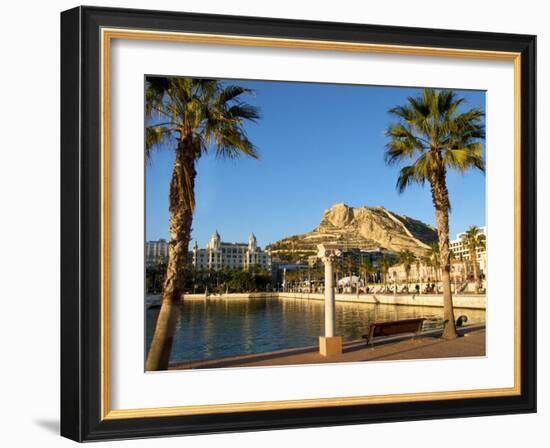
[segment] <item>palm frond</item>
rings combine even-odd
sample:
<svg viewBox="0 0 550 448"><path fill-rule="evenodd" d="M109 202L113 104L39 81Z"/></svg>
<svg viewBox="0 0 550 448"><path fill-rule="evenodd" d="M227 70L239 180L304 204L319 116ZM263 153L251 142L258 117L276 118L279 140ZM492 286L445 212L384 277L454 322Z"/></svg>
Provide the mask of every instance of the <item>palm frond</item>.
<svg viewBox="0 0 550 448"><path fill-rule="evenodd" d="M235 127L228 127L215 135L216 145L216 156L222 158L231 158L229 159L237 158L243 155L246 155L257 160L259 156L256 148L248 138L242 129Z"/></svg>
<svg viewBox="0 0 550 448"><path fill-rule="evenodd" d="M396 185L396 187L399 193L403 193L406 188L410 185L416 183L422 185L427 179L420 175L416 166L417 165L409 165L401 168Z"/></svg>
<svg viewBox="0 0 550 448"><path fill-rule="evenodd" d="M464 243L468 249L474 252L478 249L485 249L486 245L486 237L476 225L472 225L462 234L461 238Z"/></svg>
<svg viewBox="0 0 550 448"><path fill-rule="evenodd" d="M480 142L475 142L460 148L450 148L443 152L443 160L444 164L462 173L471 168L476 168L483 172L485 171L485 163L482 154L482 146Z"/></svg>
<svg viewBox="0 0 550 448"><path fill-rule="evenodd" d="M257 107L251 105L245 104L237 104L239 105L234 105L229 108L226 113L227 117L230 119L238 120L240 122L249 121L254 122L261 118Z"/></svg>
<svg viewBox="0 0 550 448"><path fill-rule="evenodd" d="M409 97L408 100L409 104L411 105L414 112L413 118L416 120L425 120L429 117L431 112L430 107L430 96L428 96L428 102L425 98L423 102L420 98ZM424 92L426 93L426 89Z"/></svg>
<svg viewBox="0 0 550 448"><path fill-rule="evenodd" d="M247 88L237 85L229 85L229 86L222 88L218 96L218 105L222 106L233 100L236 100L240 96L244 94L252 94L256 93L251 89Z"/></svg>
<svg viewBox="0 0 550 448"><path fill-rule="evenodd" d="M168 146L170 142L170 138L173 134L173 130L168 127L154 125L152 126L145 126L145 152L146 160L149 160L152 152L155 148L159 148Z"/></svg>
<svg viewBox="0 0 550 448"><path fill-rule="evenodd" d="M146 117L150 117L154 111L161 107L164 98L168 90L169 86L169 82L168 78L164 77L146 77L145 98L145 109Z"/></svg>
<svg viewBox="0 0 550 448"><path fill-rule="evenodd" d="M407 124L397 123L389 126L386 132L386 136L390 137L391 139L386 146L385 160L390 165L398 162L404 158L412 158L416 152L421 152L425 150L425 146L422 140L416 136L411 128Z"/></svg>
<svg viewBox="0 0 550 448"><path fill-rule="evenodd" d="M407 122L412 120L414 116L414 112L409 108L405 106L397 106L391 109L390 108L389 113Z"/></svg>

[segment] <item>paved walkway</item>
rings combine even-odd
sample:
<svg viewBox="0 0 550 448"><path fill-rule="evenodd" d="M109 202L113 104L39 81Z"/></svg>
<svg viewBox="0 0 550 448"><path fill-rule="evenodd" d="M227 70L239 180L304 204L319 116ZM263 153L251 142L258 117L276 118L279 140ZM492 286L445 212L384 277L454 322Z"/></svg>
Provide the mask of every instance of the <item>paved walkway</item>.
<svg viewBox="0 0 550 448"><path fill-rule="evenodd" d="M326 363L392 360L421 359L459 357L485 356L485 330L474 330L454 340L446 340L436 337L427 336L416 339L408 339L397 342L381 344L371 348L366 348L364 342L346 344L343 354L327 357L321 356L318 351L288 350L281 353L274 352L266 354L241 356L216 360L188 363L176 363L169 368L174 369L234 367L313 364Z"/></svg>
<svg viewBox="0 0 550 448"><path fill-rule="evenodd" d="M427 337L416 340L408 340L391 344L382 345L371 348L357 348L349 348L343 354L329 357L321 356L318 352L314 352L280 357L242 364L242 366L256 366L302 364L312 364L336 362L351 362L381 360L423 359L452 357L485 356L485 330L467 334L454 340L448 341L433 337Z"/></svg>

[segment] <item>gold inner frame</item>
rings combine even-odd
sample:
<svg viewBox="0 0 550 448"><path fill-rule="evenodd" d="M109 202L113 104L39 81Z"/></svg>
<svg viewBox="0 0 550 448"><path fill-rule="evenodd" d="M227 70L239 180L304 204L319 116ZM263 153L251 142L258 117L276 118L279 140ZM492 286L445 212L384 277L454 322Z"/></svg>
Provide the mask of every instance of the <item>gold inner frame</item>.
<svg viewBox="0 0 550 448"><path fill-rule="evenodd" d="M144 30L101 28L101 201L101 342L101 420L192 415L216 413L292 409L438 400L509 396L521 394L521 267L520 263L521 247L521 53L427 47L307 40L168 32L142 31ZM110 400L110 209L110 48L113 39L181 42L220 45L230 45L370 53L514 61L514 67L514 256L514 387L504 388L362 396L254 402L208 405L198 405L129 409L110 409Z"/></svg>

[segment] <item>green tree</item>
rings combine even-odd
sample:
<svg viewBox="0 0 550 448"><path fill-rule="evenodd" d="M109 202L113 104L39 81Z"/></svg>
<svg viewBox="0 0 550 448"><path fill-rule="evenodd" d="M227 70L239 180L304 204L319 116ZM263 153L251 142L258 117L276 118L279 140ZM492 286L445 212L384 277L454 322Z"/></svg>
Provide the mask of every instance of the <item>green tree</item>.
<svg viewBox="0 0 550 448"><path fill-rule="evenodd" d="M368 286L369 279L373 272L373 265L371 260L370 259L367 259L363 260L360 267L363 274L364 282L365 286L365 290L367 290Z"/></svg>
<svg viewBox="0 0 550 448"><path fill-rule="evenodd" d="M147 294L157 294L162 291L162 287L164 280L166 269L166 263L160 256L155 262L150 265L146 267L146 290Z"/></svg>
<svg viewBox="0 0 550 448"><path fill-rule="evenodd" d="M419 257L415 257L415 261L414 262L416 270L416 281L419 282L420 282L421 278L420 278L421 260Z"/></svg>
<svg viewBox="0 0 550 448"><path fill-rule="evenodd" d="M485 137L484 113L480 109L471 108L461 112L460 107L466 100L458 97L455 92L424 89L419 97L409 97L406 104L394 107L388 111L398 120L387 128L386 134L389 139L385 155L387 164L395 164L407 161L411 163L402 167L397 182L397 190L402 193L409 185L416 183L421 184L430 183L433 204L435 209L442 274L444 313L444 318L448 321L442 337L449 339L457 337L454 317L450 278L449 213L451 206L446 179L448 170L452 169L462 173L474 168L484 171L483 147L482 142Z"/></svg>
<svg viewBox="0 0 550 448"><path fill-rule="evenodd" d="M346 254L345 257L345 262L344 260L346 270L347 270L349 282L350 292L351 293L353 292L353 288L352 279L354 271L356 266L355 259L353 255L354 254Z"/></svg>
<svg viewBox="0 0 550 448"><path fill-rule="evenodd" d="M481 288L481 279L479 265L477 261L477 249L485 249L486 243L486 239L484 234L480 230L477 226L472 226L460 237L468 249L469 253L470 262L473 266L474 280L478 289Z"/></svg>
<svg viewBox="0 0 550 448"><path fill-rule="evenodd" d="M335 263L334 266L334 275L335 277L334 282L336 289L336 291L338 291L339 283L339 279L343 278L343 269L342 265L343 263L340 258L340 260Z"/></svg>
<svg viewBox="0 0 550 448"><path fill-rule="evenodd" d="M416 257L410 250L406 249L399 252L398 257L398 263L402 265L405 271L406 277L406 284L409 285L409 278L412 265L415 261Z"/></svg>
<svg viewBox="0 0 550 448"><path fill-rule="evenodd" d="M225 85L213 79L148 77L146 84L146 124L145 133L147 158L153 150L165 147L176 151L169 192L170 230L170 247L166 275L163 287L163 298L153 338L146 362L146 370L162 370L167 369L177 317L177 303L181 298L184 291L184 274L188 259L188 249L195 206L195 188L196 164L199 158L212 149L219 157L235 158L241 155L258 158L257 151L244 130L244 124L259 118L258 110L242 100L242 95L252 93L249 89L235 85Z"/></svg>
<svg viewBox="0 0 550 448"><path fill-rule="evenodd" d="M434 273L435 281L438 282L439 280L439 273L441 265L440 260L440 255L439 244L436 242L432 242L429 248L426 253L427 264L433 269Z"/></svg>
<svg viewBox="0 0 550 448"><path fill-rule="evenodd" d="M387 286L387 275L390 267L392 263L391 262L388 256L384 254L381 258L379 263L380 271L381 274L384 287L384 291L386 290Z"/></svg>

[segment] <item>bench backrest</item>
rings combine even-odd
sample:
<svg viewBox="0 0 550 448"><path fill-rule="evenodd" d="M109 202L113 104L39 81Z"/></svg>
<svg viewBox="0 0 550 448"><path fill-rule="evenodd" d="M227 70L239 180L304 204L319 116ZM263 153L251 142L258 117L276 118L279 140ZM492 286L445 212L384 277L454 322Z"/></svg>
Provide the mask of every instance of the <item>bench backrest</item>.
<svg viewBox="0 0 550 448"><path fill-rule="evenodd" d="M411 318L413 319L408 319L375 323L370 326L369 339L374 337L387 336L404 333L413 333L418 332L421 330L424 318Z"/></svg>

